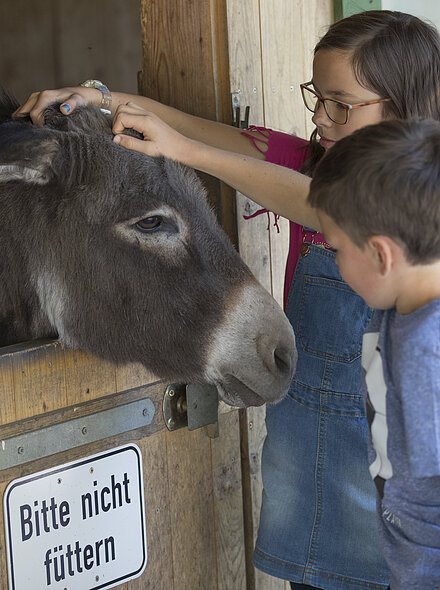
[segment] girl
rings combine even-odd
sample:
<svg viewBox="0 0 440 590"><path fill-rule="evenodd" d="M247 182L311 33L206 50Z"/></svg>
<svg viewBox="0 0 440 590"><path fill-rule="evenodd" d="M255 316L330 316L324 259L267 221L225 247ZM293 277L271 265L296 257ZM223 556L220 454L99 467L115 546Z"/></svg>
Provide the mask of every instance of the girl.
<svg viewBox="0 0 440 590"><path fill-rule="evenodd" d="M336 590L382 589L388 586L388 571L379 548L375 516L375 493L367 465L367 423L360 387L360 356L362 333L371 313L362 300L342 281L334 261L334 252L318 232L320 223L306 202L309 182L318 161L335 142L359 128L389 118L440 118L440 40L435 29L413 16L390 11L369 11L334 23L315 48L312 80L300 85L305 104L312 113L316 128L309 141L264 129L251 129L244 133L235 128L193 117L143 97L112 93L115 141L126 147L152 155L165 155L220 178L267 208L292 220L291 238L286 277L286 312L296 333L299 358L296 373L288 395L281 403L267 408L267 432L262 461L264 489L259 533L254 558L256 567L276 577L290 580L292 589L317 588ZM98 89L70 88L32 94L16 115L30 114L34 122L42 122L42 112L49 102L64 101L61 110L67 114L80 104L102 101ZM126 128L132 127L144 134L145 142L119 134Z"/></svg>

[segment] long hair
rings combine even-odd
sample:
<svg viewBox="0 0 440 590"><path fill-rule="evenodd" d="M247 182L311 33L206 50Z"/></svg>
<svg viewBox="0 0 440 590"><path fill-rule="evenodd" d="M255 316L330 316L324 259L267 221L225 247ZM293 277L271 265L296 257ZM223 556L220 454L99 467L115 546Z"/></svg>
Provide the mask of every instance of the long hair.
<svg viewBox="0 0 440 590"><path fill-rule="evenodd" d="M389 97L393 100L382 104L384 118L393 118L408 119L415 118L440 120L440 37L435 27L414 16L400 12L382 10L384 11L368 11L353 15L333 24L315 47L314 54L323 49L351 52L354 76L360 85L382 97ZM317 130L315 129L310 138L310 156L303 167L302 172L311 176L324 151L317 141Z"/></svg>

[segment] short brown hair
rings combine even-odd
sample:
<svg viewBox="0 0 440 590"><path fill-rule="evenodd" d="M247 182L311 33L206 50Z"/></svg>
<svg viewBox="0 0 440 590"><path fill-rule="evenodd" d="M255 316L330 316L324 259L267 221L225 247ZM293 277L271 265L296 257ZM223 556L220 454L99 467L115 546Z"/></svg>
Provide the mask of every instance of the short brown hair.
<svg viewBox="0 0 440 590"><path fill-rule="evenodd" d="M432 120L392 120L365 127L338 141L326 154L318 164L312 181L308 200L312 207L320 209L348 234L355 244L361 248L372 235L387 235L405 248L408 261L414 264L426 264L440 258L440 122Z"/></svg>

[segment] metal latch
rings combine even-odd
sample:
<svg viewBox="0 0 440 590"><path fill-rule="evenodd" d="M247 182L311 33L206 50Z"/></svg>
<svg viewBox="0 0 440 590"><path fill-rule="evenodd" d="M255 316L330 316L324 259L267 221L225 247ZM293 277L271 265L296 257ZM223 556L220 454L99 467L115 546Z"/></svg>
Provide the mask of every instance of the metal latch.
<svg viewBox="0 0 440 590"><path fill-rule="evenodd" d="M245 106L245 116L244 120L241 120L241 103L240 96L243 91L239 90L231 93L232 100L233 120L233 126L243 129L247 129L249 126L249 122L250 106Z"/></svg>
<svg viewBox="0 0 440 590"><path fill-rule="evenodd" d="M217 435L218 421L218 393L216 387L208 384L189 384L176 383L168 385L163 400L163 414L166 425L169 430L173 431L187 426L189 430L194 430L204 426L213 425L215 428L208 429L209 436L213 437Z"/></svg>

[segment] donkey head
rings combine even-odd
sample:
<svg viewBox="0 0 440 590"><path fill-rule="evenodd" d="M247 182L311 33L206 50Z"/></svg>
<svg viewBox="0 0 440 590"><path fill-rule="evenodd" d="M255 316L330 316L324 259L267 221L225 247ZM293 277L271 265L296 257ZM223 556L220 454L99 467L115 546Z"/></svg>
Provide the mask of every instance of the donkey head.
<svg viewBox="0 0 440 590"><path fill-rule="evenodd" d="M194 172L168 160L150 158L113 144L109 121L95 108L86 107L65 118L55 106L46 113L46 127L36 127L27 122L9 121L0 126L0 212L9 229L0 241L7 259L0 277L12 297L0 297L0 314L10 315L13 298L17 301L13 323L17 328L16 339L57 336L70 347L77 347L117 363L140 362L162 378L190 382L208 382L216 385L223 400L239 407L277 401L286 393L296 362L293 332L286 318L271 296L258 284L221 229L207 203L203 187ZM27 310L25 319L20 318L20 298Z"/></svg>

